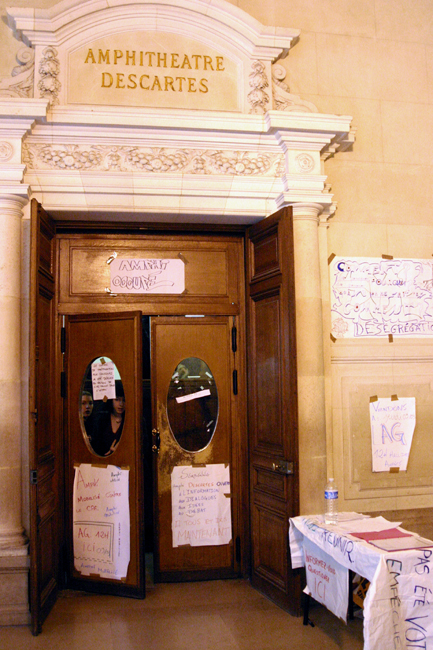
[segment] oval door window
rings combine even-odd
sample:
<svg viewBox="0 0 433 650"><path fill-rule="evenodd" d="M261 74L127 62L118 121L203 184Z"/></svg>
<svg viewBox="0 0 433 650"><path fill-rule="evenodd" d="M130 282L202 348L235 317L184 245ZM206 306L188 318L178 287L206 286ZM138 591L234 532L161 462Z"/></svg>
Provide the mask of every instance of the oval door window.
<svg viewBox="0 0 433 650"><path fill-rule="evenodd" d="M210 442L216 427L218 416L218 393L214 378L208 365L201 359L194 357L190 357L182 360L175 369L170 382L167 398L167 409L169 424L174 437L182 449L188 452L194 452L204 449Z"/></svg>
<svg viewBox="0 0 433 650"><path fill-rule="evenodd" d="M125 395L121 378L117 368L113 361L107 357L99 357L91 362L86 369L81 386L79 398L79 418L83 435L87 446L91 452L99 456L104 457L111 455L117 447L121 438L124 426L126 407Z"/></svg>

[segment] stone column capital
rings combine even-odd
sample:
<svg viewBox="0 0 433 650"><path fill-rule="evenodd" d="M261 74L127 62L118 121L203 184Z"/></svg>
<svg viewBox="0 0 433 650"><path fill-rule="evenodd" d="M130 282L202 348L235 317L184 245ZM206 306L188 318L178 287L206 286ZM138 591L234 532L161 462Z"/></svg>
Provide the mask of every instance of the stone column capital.
<svg viewBox="0 0 433 650"><path fill-rule="evenodd" d="M7 187L8 191L4 193L0 183L0 215L6 212L10 215L20 217L22 216L22 211L24 207L28 202L29 198L29 193L28 186L23 185L16 188ZM11 193L10 189L15 189L15 191Z"/></svg>
<svg viewBox="0 0 433 650"><path fill-rule="evenodd" d="M320 203L297 202L292 204L293 220L299 220L303 221L306 220L311 221L309 220L315 221L318 225L320 220L320 216L324 210L324 206Z"/></svg>

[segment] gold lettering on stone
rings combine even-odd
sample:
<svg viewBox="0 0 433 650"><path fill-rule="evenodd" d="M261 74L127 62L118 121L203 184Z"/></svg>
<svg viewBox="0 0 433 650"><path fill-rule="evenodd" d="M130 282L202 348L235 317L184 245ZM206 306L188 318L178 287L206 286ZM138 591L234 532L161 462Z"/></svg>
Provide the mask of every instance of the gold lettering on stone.
<svg viewBox="0 0 433 650"><path fill-rule="evenodd" d="M214 110L240 110L241 95L238 89L241 71L240 63L221 55L216 51L188 37L160 32L137 32L105 36L72 52L68 59L68 102L74 103L135 106L160 106Z"/></svg>

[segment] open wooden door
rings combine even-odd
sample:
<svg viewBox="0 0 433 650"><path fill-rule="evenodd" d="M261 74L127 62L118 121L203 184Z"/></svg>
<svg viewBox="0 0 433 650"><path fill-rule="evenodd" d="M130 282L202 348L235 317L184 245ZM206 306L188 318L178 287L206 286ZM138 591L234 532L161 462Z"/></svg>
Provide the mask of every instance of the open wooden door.
<svg viewBox="0 0 433 650"><path fill-rule="evenodd" d="M175 581L233 577L240 574L239 556L236 552L239 524L236 510L232 502L236 489L232 488L235 477L232 432L232 417L237 390L233 385L234 355L232 348L231 317L158 317L151 320L154 454L156 483L155 490L155 581ZM218 513L214 507L221 497L220 505L226 510ZM225 479L215 477L220 470L228 472ZM179 496L178 506L173 500Z"/></svg>
<svg viewBox="0 0 433 650"><path fill-rule="evenodd" d="M143 504L142 407L142 328L140 311L105 314L84 314L65 317L66 339L65 365L66 373L66 411L67 433L65 446L67 527L66 531L68 554L68 585L74 588L97 592L144 598L144 552L145 548Z"/></svg>
<svg viewBox="0 0 433 650"><path fill-rule="evenodd" d="M292 219L291 208L285 208L250 228L247 236L248 330L248 360L249 443L252 561L251 576L253 585L282 607L293 613L299 613L300 601L300 577L291 571L288 533L289 518L298 514L298 463L295 310Z"/></svg>
<svg viewBox="0 0 433 650"><path fill-rule="evenodd" d="M53 407L53 396L60 393L60 384L55 382L54 334L55 318L54 289L54 272L55 226L48 215L34 199L31 204L30 306L29 391L30 421L29 428L30 502L30 592L31 628L34 635L40 633L42 624L56 600L58 585L59 537L58 459L60 442L55 424L55 411Z"/></svg>

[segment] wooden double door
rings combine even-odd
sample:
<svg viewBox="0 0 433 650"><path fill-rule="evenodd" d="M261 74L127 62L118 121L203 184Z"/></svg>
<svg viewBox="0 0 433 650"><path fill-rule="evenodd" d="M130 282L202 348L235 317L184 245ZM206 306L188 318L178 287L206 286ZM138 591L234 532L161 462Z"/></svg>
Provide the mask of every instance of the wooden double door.
<svg viewBox="0 0 433 650"><path fill-rule="evenodd" d="M288 544L288 518L297 514L296 362L293 299L293 266L290 213L281 213L252 228L246 237L246 286L244 282L243 247L226 243L231 237L179 237L180 256L191 264L184 298L154 298L137 310L138 300L124 300L104 311L103 300L78 295L71 261L109 255L113 242L98 241L96 253L84 235L68 242L69 268L62 260L66 238L38 205L33 206L32 290L35 319L32 324L31 435L32 504L31 557L31 601L33 633L37 634L56 597L60 574L67 576L67 586L141 598L145 591L146 524L151 520L156 581L220 578L251 575L252 583L292 613L299 609L299 577L291 571ZM79 565L74 548L78 536L96 534L100 543L105 534L86 513L77 512L77 475L81 486L97 482L100 470L118 468L127 476L128 496L117 510L128 510L128 567L110 577L93 557ZM124 405L122 433L104 452L86 428L80 402L88 391L92 364L115 366L115 386L120 382ZM102 513L95 510L102 496L117 492L105 489L80 502L100 517L111 517L117 506L104 503ZM211 261L207 278L195 280L193 267L203 249ZM143 315L150 316L150 356L143 356ZM192 530L175 538L176 526L182 528L186 507ZM206 497L223 501L223 512L205 508ZM41 379L58 397L53 408L41 387ZM153 513L145 512L146 490L152 490ZM100 394L93 414L109 411ZM100 553L121 553L113 540L109 550L101 543ZM143 418L143 393L150 394L151 405ZM78 475L80 468L93 468L94 478ZM203 293L221 285L207 301ZM71 297L69 303L63 299L66 290ZM96 548L93 537L86 547Z"/></svg>

